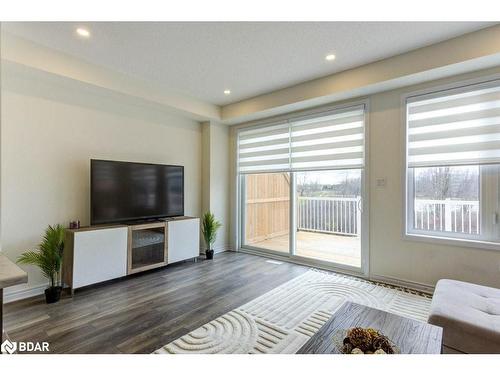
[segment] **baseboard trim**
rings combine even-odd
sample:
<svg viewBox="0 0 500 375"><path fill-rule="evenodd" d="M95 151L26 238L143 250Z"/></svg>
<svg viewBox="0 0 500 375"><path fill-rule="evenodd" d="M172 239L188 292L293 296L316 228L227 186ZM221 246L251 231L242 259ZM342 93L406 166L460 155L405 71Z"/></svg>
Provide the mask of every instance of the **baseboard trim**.
<svg viewBox="0 0 500 375"><path fill-rule="evenodd" d="M233 249L233 247L229 245L223 245L214 248L214 253L221 253L227 251L232 251ZM200 255L204 255L205 253L205 249L204 247L200 247Z"/></svg>
<svg viewBox="0 0 500 375"><path fill-rule="evenodd" d="M429 284L421 283L416 282L403 279L396 278L385 276L372 274L369 278L371 281L383 283L401 287L411 289L422 292L426 293L433 294L435 287Z"/></svg>
<svg viewBox="0 0 500 375"><path fill-rule="evenodd" d="M25 299L43 294L45 289L48 287L48 284L43 284L41 285L35 286L18 290L8 291L4 290L4 303L8 303L17 301Z"/></svg>

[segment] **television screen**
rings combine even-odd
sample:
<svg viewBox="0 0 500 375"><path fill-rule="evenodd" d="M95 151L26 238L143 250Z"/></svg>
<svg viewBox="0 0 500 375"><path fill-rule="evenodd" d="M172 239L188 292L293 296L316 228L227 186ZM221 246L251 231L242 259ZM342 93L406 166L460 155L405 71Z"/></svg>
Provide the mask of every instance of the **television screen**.
<svg viewBox="0 0 500 375"><path fill-rule="evenodd" d="M184 214L184 166L178 166L99 160L91 160L91 224L98 224L122 222L145 219L179 216Z"/></svg>

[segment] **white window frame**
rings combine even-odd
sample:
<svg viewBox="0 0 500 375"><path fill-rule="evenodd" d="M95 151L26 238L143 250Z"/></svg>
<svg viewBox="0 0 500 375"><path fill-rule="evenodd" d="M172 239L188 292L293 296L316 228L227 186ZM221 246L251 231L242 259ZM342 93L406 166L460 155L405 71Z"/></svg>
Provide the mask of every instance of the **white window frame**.
<svg viewBox="0 0 500 375"><path fill-rule="evenodd" d="M408 147L407 100L417 96L425 99L440 96L443 91L454 92L464 92L467 86L487 84L500 79L500 73L488 76L466 80L406 93L401 96L402 135L401 145L402 149L401 153L403 162L402 180L403 192L402 198L403 216L402 236L404 240L456 246L492 250L500 250L500 239L493 240L491 219L498 209L496 205L500 204L500 192L497 179L495 189L492 193L492 183L485 184L484 180L491 170L488 166L480 167L480 198L480 225L483 235L473 235L457 233L448 233L433 231L418 230L412 229L413 219L413 199L409 199L413 183L412 172L407 164L408 154ZM485 197L493 194L497 196L495 208L487 204L491 201Z"/></svg>
<svg viewBox="0 0 500 375"><path fill-rule="evenodd" d="M408 209L406 218L408 227L406 232L410 235L414 235L453 239L473 241L482 241L483 235L481 234L472 234L456 232L448 232L419 229L413 228L414 220L414 191L414 181L412 168L407 168L407 193L408 191L407 205ZM479 191L480 213L479 223L482 231L482 224L485 220L485 201L483 198L483 194L484 184L482 183L484 171L479 166Z"/></svg>
<svg viewBox="0 0 500 375"><path fill-rule="evenodd" d="M236 127L234 147L235 159L234 164L236 189L236 210L235 215L237 228L235 240L237 251L268 255L275 258L334 271L339 271L356 275L369 276L370 272L369 255L369 174L370 167L369 148L370 102L368 98L352 101L340 104L328 105L312 109L289 113L268 119L254 121ZM239 172L238 163L238 132L245 129L269 126L279 121L292 119L298 117L319 115L326 112L338 110L363 105L365 109L364 140L364 165L361 176L362 211L361 220L361 267L359 268L316 259L302 257L295 254L295 233L291 229L289 241L290 251L286 253L250 246L243 243L244 236L245 198L244 174ZM295 225L295 208L291 204L289 222L292 229ZM294 196L295 183L291 183L290 188L290 197ZM291 181L295 180L293 176L294 172L290 172ZM333 168L324 168L325 171Z"/></svg>

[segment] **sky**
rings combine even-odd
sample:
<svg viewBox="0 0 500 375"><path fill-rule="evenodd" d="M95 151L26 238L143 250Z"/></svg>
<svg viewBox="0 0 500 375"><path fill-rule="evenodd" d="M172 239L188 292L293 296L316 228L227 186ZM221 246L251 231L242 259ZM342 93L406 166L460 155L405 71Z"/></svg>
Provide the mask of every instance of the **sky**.
<svg viewBox="0 0 500 375"><path fill-rule="evenodd" d="M319 171L297 172L297 182L300 183L304 182L306 183L313 183L318 182L319 184L326 185L338 184L345 181L346 177L354 179L355 178L359 178L361 170L357 169L353 170L345 170L323 171ZM303 180L302 176L305 176L305 180Z"/></svg>

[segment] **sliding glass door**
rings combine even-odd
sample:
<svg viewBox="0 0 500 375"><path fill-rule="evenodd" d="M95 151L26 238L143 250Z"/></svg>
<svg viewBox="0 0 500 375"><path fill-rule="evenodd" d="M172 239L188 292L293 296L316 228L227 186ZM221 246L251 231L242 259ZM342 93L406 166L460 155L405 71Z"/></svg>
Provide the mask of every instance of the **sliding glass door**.
<svg viewBox="0 0 500 375"><path fill-rule="evenodd" d="M240 247L272 253L314 263L326 264L360 271L366 270L365 231L363 205L365 195L364 182L364 104L298 118L293 118L273 124L241 129L238 135L238 162L240 205Z"/></svg>
<svg viewBox="0 0 500 375"><path fill-rule="evenodd" d="M296 202L295 255L360 268L361 264L361 193L362 189L361 180L361 169L351 170L325 171L296 172Z"/></svg>

